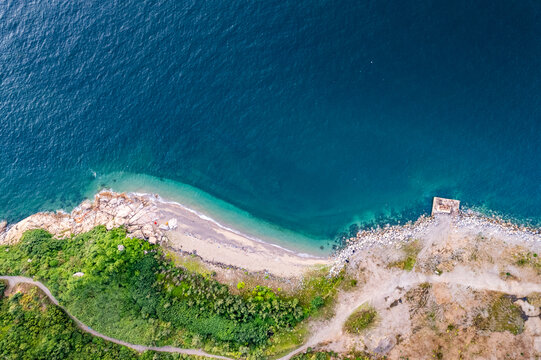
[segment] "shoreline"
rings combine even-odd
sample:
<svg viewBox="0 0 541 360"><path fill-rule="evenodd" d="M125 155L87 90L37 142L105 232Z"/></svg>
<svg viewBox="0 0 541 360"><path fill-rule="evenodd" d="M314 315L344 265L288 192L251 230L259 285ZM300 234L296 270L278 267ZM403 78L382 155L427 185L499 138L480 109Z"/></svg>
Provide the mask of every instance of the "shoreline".
<svg viewBox="0 0 541 360"><path fill-rule="evenodd" d="M488 216L471 209L462 210L456 215L437 214L433 216L421 215L416 221L405 224L392 225L359 231L355 237L348 238L344 247L332 255L334 262L330 273L338 273L355 253L370 250L377 247L399 247L411 241L420 238L429 238L452 232L456 237L479 236L502 239L508 243L524 245L541 248L541 228L514 224L510 221L496 216Z"/></svg>
<svg viewBox="0 0 541 360"><path fill-rule="evenodd" d="M178 206L187 211L197 216L202 220L210 222L226 231L228 231L240 236L244 237L250 240L275 247L283 251L286 251L301 257L316 258L324 259L328 257L317 256L319 255L305 253L292 250L277 244L266 241L251 235L246 234L238 230L232 228L228 226L222 224L218 221L213 218L202 213L196 210L190 208L176 201L167 200L156 194L134 192L130 194L145 197L155 197L155 200L164 204L169 204L174 206Z"/></svg>
<svg viewBox="0 0 541 360"><path fill-rule="evenodd" d="M98 176L84 192L88 198L92 198L95 194L105 188L118 193L131 193L143 195L149 194L151 195L158 194L159 199L165 202L173 202L191 211L195 211L204 219L208 218L222 227L259 241L273 244L294 252L307 254L311 256L327 257L332 253L333 249L338 243L338 238L331 236L320 236L293 229L258 217L247 211L242 209L203 190L187 184L170 179L164 179L145 174L120 172L113 172Z"/></svg>
<svg viewBox="0 0 541 360"><path fill-rule="evenodd" d="M0 244L10 244L18 241L23 232L30 229L43 228L59 238L64 238L87 231L98 225L104 225L109 229L124 225L129 236L141 238L154 244L158 243L180 253L196 255L209 264L243 269L252 272L269 273L279 277L298 277L314 266L331 266L331 273L337 273L354 253L377 247L399 247L415 238L433 236L439 232L452 232L471 235L482 234L489 237L499 237L514 242L541 244L541 229L514 224L501 218L487 216L469 209L464 210L455 216L440 215L432 216L422 215L414 222L392 225L359 231L356 236L346 239L343 247L326 257L299 252L247 234L222 224L209 216L175 201L164 199L158 194L132 192L128 193L118 193L108 190L102 190L94 196L93 200L85 200L70 213L62 211L35 214L15 224L0 227Z"/></svg>
<svg viewBox="0 0 541 360"><path fill-rule="evenodd" d="M301 276L313 266L331 265L331 259L298 252L249 236L221 224L207 216L176 202L165 200L156 194L118 193L107 190L103 190L96 194L93 200L85 200L68 214L60 210L55 213L48 212L34 214L0 232L0 244L12 244L18 242L25 231L40 228L47 230L58 238L66 238L73 234L77 234L88 231L98 225L105 225L107 229L122 226L126 228L128 236L144 239L153 244L160 244L182 253L195 254L205 262L216 265L225 265L243 269L252 272L270 273L275 276L287 278Z"/></svg>

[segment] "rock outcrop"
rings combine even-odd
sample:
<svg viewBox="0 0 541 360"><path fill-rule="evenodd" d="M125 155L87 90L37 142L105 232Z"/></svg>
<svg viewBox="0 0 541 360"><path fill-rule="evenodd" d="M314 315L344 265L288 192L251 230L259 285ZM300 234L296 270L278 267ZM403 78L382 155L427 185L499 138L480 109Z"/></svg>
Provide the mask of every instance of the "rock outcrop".
<svg viewBox="0 0 541 360"><path fill-rule="evenodd" d="M4 223L0 223L0 244L13 244L18 242L25 231L40 228L48 231L58 238L65 238L88 231L98 225L105 225L109 230L115 227L124 226L127 230L129 236L145 239L152 243L161 243L166 240L164 232L170 228L166 225L158 225L158 209L150 198L134 194L118 193L104 190L96 194L93 201L86 200L77 207L71 213L59 212L53 213L47 212L34 214L12 226L8 226ZM176 225L176 220L172 223Z"/></svg>

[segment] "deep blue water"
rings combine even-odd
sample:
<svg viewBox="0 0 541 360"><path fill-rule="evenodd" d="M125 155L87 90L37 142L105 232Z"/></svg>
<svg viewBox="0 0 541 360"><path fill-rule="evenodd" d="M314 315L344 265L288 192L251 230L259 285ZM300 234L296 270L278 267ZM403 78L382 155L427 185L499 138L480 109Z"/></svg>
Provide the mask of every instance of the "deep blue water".
<svg viewBox="0 0 541 360"><path fill-rule="evenodd" d="M435 195L459 198L465 203L539 225L541 217L541 3L537 1L316 1L312 0L218 1L9 1L0 2L0 217L14 221L39 210L69 209L101 185L116 187L116 174L145 174L194 186L269 223L317 238L331 237L354 222L362 224L413 219L430 209L430 198Z"/></svg>

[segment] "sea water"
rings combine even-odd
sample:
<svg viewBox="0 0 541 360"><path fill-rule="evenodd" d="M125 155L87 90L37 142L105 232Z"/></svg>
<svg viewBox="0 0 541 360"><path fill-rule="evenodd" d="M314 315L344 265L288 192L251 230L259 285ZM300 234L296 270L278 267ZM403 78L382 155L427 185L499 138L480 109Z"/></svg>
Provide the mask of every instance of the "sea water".
<svg viewBox="0 0 541 360"><path fill-rule="evenodd" d="M356 229L350 225L368 226L412 220L429 211L432 196L459 198L465 206L495 212L525 223L541 225L541 21L541 3L530 1L377 2L369 1L152 1L98 1L70 2L56 1L6 1L0 4L0 217L13 222L40 210L69 209L102 187L154 192L197 209L233 228L238 227L264 237L329 249L335 237Z"/></svg>

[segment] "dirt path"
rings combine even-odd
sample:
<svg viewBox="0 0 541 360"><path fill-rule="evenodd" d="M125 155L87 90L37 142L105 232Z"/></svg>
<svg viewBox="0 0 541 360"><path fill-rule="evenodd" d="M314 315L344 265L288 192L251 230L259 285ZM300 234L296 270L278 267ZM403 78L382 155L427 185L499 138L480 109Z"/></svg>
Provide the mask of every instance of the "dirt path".
<svg viewBox="0 0 541 360"><path fill-rule="evenodd" d="M178 353L190 355L201 356L226 360L232 360L231 358L207 353L201 350L180 348L169 346L156 347L133 344L104 335L92 329L80 321L59 304L57 299L53 296L48 288L43 284L30 278L18 276L0 276L0 280L7 280L10 288L20 283L25 283L34 285L40 288L54 304L60 307L77 325L80 329L92 335L114 343L128 347L138 352L151 351L174 353Z"/></svg>
<svg viewBox="0 0 541 360"><path fill-rule="evenodd" d="M369 303L389 297L389 303L402 296L406 290L422 283L459 285L469 287L476 290L483 290L496 291L519 296L524 296L533 292L541 292L541 284L531 283L521 283L514 281L504 281L495 273L473 273L464 268L457 267L454 271L440 275L427 275L415 272L404 272L400 274L374 267L369 282L359 290L355 292L341 294L336 305L334 317L326 322L318 323L316 330L309 338L305 344L278 360L286 360L321 343L340 339L344 324L352 312L365 303Z"/></svg>
<svg viewBox="0 0 541 360"><path fill-rule="evenodd" d="M344 293L340 295L335 311L335 316L330 320L320 324L304 345L287 354L278 360L286 360L318 344L336 339L341 336L343 325L351 313L364 303L383 299L387 297L392 300L402 296L405 290L426 282L434 284L438 283L465 286L477 290L486 290L502 292L519 296L524 296L533 292L541 292L541 284L533 283L521 283L514 281L504 281L495 273L474 273L458 266L454 271L440 275L428 275L415 272L404 272L400 274L375 267L371 269L372 274L368 283L359 290L351 293ZM79 328L92 335L117 344L125 346L140 352L149 350L161 352L178 353L222 359L232 360L231 358L210 354L200 350L179 348L170 346L156 347L132 344L106 336L92 329L81 322L63 308L45 285L30 278L17 276L0 276L0 279L9 281L9 288L21 283L31 284L40 288L54 304L62 308L76 323Z"/></svg>

